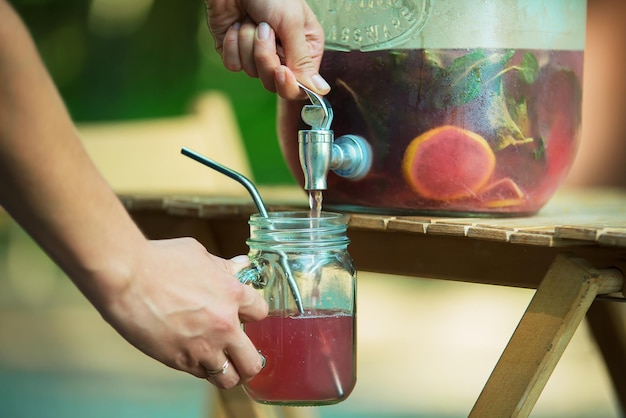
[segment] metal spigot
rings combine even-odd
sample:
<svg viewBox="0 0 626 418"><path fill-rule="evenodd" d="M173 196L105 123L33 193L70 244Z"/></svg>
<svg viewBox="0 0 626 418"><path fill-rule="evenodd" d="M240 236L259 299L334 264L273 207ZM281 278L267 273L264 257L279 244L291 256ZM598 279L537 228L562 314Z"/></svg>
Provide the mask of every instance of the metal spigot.
<svg viewBox="0 0 626 418"><path fill-rule="evenodd" d="M301 112L302 119L311 129L298 131L300 163L304 174L304 190L327 190L327 175L330 170L334 171L337 175L354 180L362 179L370 171L372 160L371 147L364 138L356 135L344 135L334 141L334 133L330 128L333 118L333 110L326 98L299 84L306 93L312 104L304 106Z"/></svg>

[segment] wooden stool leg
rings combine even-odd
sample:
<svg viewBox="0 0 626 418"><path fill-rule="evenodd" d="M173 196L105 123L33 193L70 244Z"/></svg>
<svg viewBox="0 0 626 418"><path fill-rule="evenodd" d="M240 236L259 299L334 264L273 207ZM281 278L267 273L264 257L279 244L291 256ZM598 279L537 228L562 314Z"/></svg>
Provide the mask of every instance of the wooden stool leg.
<svg viewBox="0 0 626 418"><path fill-rule="evenodd" d="M626 370L626 325L625 321L626 315L626 304L596 300L591 306L587 314L587 319L596 342L605 361L608 373L611 379L616 392L617 398L621 405L622 412L626 415L626 373L623 372Z"/></svg>
<svg viewBox="0 0 626 418"><path fill-rule="evenodd" d="M278 418L281 416L275 407L258 404L248 397L241 386L226 390L216 390L215 400L213 409L212 418L238 418L242 417L251 418Z"/></svg>
<svg viewBox="0 0 626 418"><path fill-rule="evenodd" d="M601 272L592 268L583 260L562 255L557 257L546 274L471 412L469 417L525 417L529 415L554 368L597 294L612 293L620 290L623 286L623 277L618 270L606 270Z"/></svg>
<svg viewBox="0 0 626 418"><path fill-rule="evenodd" d="M255 402L246 395L242 387L237 387L227 390L215 390L216 393L210 418L315 418L317 415L314 409L310 408L294 407L283 407L267 405L263 405Z"/></svg>
<svg viewBox="0 0 626 418"><path fill-rule="evenodd" d="M283 418L315 418L319 416L317 412L316 408L312 408L308 407L309 408L295 407L282 407Z"/></svg>

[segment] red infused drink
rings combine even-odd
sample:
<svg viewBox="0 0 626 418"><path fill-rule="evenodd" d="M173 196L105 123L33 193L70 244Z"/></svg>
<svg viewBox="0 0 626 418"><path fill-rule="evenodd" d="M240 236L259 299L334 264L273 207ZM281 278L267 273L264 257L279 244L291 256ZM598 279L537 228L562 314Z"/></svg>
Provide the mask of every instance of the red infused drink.
<svg viewBox="0 0 626 418"><path fill-rule="evenodd" d="M256 377L245 386L246 392L254 399L266 403L282 404L315 405L336 403L346 398L354 387L356 379L355 372L356 357L353 350L355 335L353 324L355 320L350 314L334 311L318 311L286 316L269 316L260 322L245 324L245 331L256 346L266 358L266 366Z"/></svg>
<svg viewBox="0 0 626 418"><path fill-rule="evenodd" d="M537 212L554 193L563 180L575 156L581 127L582 70L583 52L518 49L408 49L365 52L326 51L320 72L333 87L327 97L334 110L333 130L336 138L346 134L360 135L370 143L373 157L372 168L364 178L354 181L329 173L324 199L326 207L360 211L408 213L521 215ZM297 130L307 128L300 121L301 102L281 102L280 139L288 162L296 177L302 177L297 154Z"/></svg>

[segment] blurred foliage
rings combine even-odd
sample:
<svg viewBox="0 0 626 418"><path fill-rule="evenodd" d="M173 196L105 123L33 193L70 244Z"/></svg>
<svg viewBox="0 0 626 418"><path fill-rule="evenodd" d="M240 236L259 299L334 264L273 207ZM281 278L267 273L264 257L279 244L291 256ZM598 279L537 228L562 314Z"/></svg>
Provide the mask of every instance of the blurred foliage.
<svg viewBox="0 0 626 418"><path fill-rule="evenodd" d="M249 78L243 73L231 73L224 69L206 25L204 1L152 0L12 0L11 2L28 26L47 66L76 122L136 119L174 116L189 113L189 107L197 95L209 89L222 91L231 98L250 160L256 182L260 184L295 184L283 160L277 141L275 124L276 116L275 95L264 90L259 80Z"/></svg>

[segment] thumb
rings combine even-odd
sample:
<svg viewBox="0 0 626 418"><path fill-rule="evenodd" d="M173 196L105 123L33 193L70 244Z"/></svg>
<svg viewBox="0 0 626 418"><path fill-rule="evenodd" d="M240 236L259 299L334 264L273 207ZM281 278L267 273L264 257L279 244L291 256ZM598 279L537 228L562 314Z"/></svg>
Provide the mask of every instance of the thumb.
<svg viewBox="0 0 626 418"><path fill-rule="evenodd" d="M248 255L237 255L229 260L229 263L227 263L227 267L232 274L235 274L244 268L250 265L250 261Z"/></svg>
<svg viewBox="0 0 626 418"><path fill-rule="evenodd" d="M238 264L243 264L243 266L244 266L250 263L249 257L246 255L238 255L233 257L229 260L231 261Z"/></svg>
<svg viewBox="0 0 626 418"><path fill-rule="evenodd" d="M317 19L313 13L309 11L304 17L304 24L295 20L286 20L276 30L276 36L280 41L284 54L285 64L299 81L309 88L318 93L324 95L330 91L330 86L319 73L319 70L324 49L324 35L323 30Z"/></svg>

